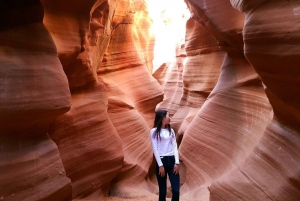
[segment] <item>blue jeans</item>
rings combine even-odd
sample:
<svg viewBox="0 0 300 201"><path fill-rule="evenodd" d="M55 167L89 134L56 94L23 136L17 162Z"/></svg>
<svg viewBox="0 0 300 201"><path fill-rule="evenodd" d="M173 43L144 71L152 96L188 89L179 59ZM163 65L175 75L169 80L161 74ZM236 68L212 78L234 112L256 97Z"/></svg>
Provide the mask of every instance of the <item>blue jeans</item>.
<svg viewBox="0 0 300 201"><path fill-rule="evenodd" d="M178 173L176 176L174 172L173 174L175 162L175 157L173 156L163 156L165 157L161 158L165 171L165 176L163 177L162 178L159 174L159 168L157 162L156 165L156 175L159 187L159 201L166 201L167 183L167 175L169 176L170 184L171 182L172 194L172 201L179 201L180 187L180 178Z"/></svg>

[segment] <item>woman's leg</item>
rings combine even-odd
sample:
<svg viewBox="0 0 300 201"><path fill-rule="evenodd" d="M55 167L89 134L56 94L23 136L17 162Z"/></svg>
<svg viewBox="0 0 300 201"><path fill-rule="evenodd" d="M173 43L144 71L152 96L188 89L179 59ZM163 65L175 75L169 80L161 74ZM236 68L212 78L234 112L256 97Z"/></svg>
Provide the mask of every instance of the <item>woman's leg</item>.
<svg viewBox="0 0 300 201"><path fill-rule="evenodd" d="M179 174L175 175L172 170L171 172L170 170L169 177L170 181L172 190L172 201L179 201L180 189L180 179Z"/></svg>
<svg viewBox="0 0 300 201"><path fill-rule="evenodd" d="M167 185L167 175L166 173L164 177L161 177L159 174L159 168L157 164L156 165L156 175L158 183L159 189L159 201L166 201L166 197Z"/></svg>
<svg viewBox="0 0 300 201"><path fill-rule="evenodd" d="M180 177L178 173L176 176L174 172L175 158L171 158L172 163L171 163L172 165L169 171L168 172L169 177L171 185L172 191L172 200L170 201L179 201L180 191Z"/></svg>

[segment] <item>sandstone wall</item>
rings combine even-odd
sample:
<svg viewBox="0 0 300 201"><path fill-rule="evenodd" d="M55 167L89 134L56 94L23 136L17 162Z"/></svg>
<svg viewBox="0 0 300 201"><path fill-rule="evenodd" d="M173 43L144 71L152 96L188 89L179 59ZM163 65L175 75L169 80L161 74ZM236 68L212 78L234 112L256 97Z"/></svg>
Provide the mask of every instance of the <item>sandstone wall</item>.
<svg viewBox="0 0 300 201"><path fill-rule="evenodd" d="M148 14L146 1L118 0L63 0L43 0L13 1L5 0L0 2L0 187L0 200L44 200L101 199L105 196L112 195L127 197L139 197L158 192L154 171L154 164L149 137L149 132L153 122L155 109L163 108L168 109L172 118L171 123L177 134L181 164L181 194L183 199L212 200L299 200L300 190L299 93L299 42L300 2L295 0L284 1L216 0L185 0L192 15L186 24L185 45L177 49L177 60L173 63L165 63L152 74L152 63L155 38L149 32L152 23Z"/></svg>
<svg viewBox="0 0 300 201"><path fill-rule="evenodd" d="M108 114L121 139L124 156L121 172L117 176L112 182L111 190L111 194L128 197L137 196L144 196L149 193L148 186L152 184L148 181L148 174L153 157L151 146L149 142L149 133L153 123L153 115L156 104L162 100L163 91L161 87L148 71L146 59L148 54L146 50L142 46L147 46L146 43L151 43L151 38L144 34L144 38L136 37L140 34L139 30L147 30L150 26L143 23L144 17L138 18L141 22L134 25L135 13L139 14L144 12L145 6L142 2L138 3L134 3L129 1L121 1L116 9L115 17L112 22L113 28L109 44L103 57L103 60L97 71L98 80L104 84L106 89L108 100Z"/></svg>
<svg viewBox="0 0 300 201"><path fill-rule="evenodd" d="M221 197L232 200L237 200L241 197L246 197L250 200L293 200L295 201L300 199L299 154L299 88L296 87L300 81L299 76L299 27L300 17L299 13L300 1L259 1L255 2L249 1L231 1L232 5L245 14L246 18L243 32L244 44L244 52L247 59L261 78L264 84L265 91L274 111L274 116L264 133L261 139L256 145L240 167L235 169L219 181L212 185L212 200L220 200Z"/></svg>
<svg viewBox="0 0 300 201"><path fill-rule="evenodd" d="M43 23L43 9L42 4L38 1L30 0L32 1L5 1L1 2L0 11L1 15L0 36L0 131L0 200L72 200L71 194L72 190L70 179L67 176L58 150L56 145L49 137L47 133L48 126L54 118L66 112L70 109L71 105L70 91L68 85L68 81L58 57L54 41Z"/></svg>
<svg viewBox="0 0 300 201"><path fill-rule="evenodd" d="M143 23L133 26L134 12L144 13L144 4L135 8L131 1L106 1L102 0L80 1L51 1L43 0L25 2L21 1L10 2L6 1L1 2L2 19L1 30L1 83L5 83L1 87L1 142L2 146L1 157L1 189L0 198L7 200L69 200L76 198L96 199L111 194L131 192L124 187L142 186L140 190L148 188L146 180L152 160L152 153L147 139L155 105L162 100L162 90L156 80L148 73L147 58L152 54L142 51L147 40L151 51L151 38L140 33L147 31L147 24ZM128 175L135 175L130 181ZM149 86L145 91L144 85ZM22 168L19 164L26 164Z"/></svg>
<svg viewBox="0 0 300 201"><path fill-rule="evenodd" d="M299 36L298 32L299 16L299 1L260 1L256 2L248 1L206 1L186 0L192 17L187 23L186 50L187 58L182 70L183 92L181 99L181 103L172 118L172 125L178 130L180 145L180 156L183 168L181 175L184 180L181 190L184 198L190 199L197 198L205 200L299 200L299 167L298 118L298 104L299 94L293 85L299 81L298 70L299 62L298 58ZM214 62L215 68L197 64L193 66L194 55L202 58L200 62ZM158 105L167 105L171 108L173 104L165 100ZM205 74L204 78L198 78L200 71ZM173 87L173 94L178 94L177 89ZM164 87L169 85L162 82ZM176 70L170 74L177 74ZM211 72L215 69L213 77ZM191 100L196 100L193 105ZM191 92L197 92L198 96ZM197 36L194 40L193 35ZM193 73L184 73L188 71Z"/></svg>

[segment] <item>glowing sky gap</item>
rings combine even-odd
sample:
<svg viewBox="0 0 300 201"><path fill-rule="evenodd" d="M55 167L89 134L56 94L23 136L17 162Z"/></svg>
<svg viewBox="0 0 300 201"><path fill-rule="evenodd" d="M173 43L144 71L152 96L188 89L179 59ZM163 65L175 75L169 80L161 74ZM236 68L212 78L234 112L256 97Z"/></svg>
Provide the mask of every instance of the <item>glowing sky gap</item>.
<svg viewBox="0 0 300 201"><path fill-rule="evenodd" d="M184 1L182 0L146 0L148 7L149 15L153 21L152 27L149 32L155 36L154 56L153 63L153 72L159 68L162 64L176 61L176 48L184 44L185 38L185 28L187 19L190 17L190 13Z"/></svg>

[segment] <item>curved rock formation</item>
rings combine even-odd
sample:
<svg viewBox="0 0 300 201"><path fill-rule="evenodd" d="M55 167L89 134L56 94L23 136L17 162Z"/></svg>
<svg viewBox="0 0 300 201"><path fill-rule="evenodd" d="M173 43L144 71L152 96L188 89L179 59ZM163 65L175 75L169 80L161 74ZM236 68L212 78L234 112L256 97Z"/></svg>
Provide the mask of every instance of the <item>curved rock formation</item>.
<svg viewBox="0 0 300 201"><path fill-rule="evenodd" d="M123 158L123 152L119 148L122 144L117 132L110 119L107 113L107 102L105 90L103 85L99 84L92 86L72 94L72 107L70 111L56 119L51 125L49 133L51 137L58 146L63 163L66 170L66 175L72 180L73 198L97 198L107 196L110 188L110 182L117 174L121 169Z"/></svg>
<svg viewBox="0 0 300 201"><path fill-rule="evenodd" d="M72 200L71 195L72 191L70 179L66 177L65 171L56 145L49 137L47 133L47 128L52 120L56 117L68 111L71 105L70 100L70 92L68 86L68 82L57 55L55 45L49 33L42 22L43 16L43 8L40 2L35 0L25 1L20 1L1 1L0 6L1 19L0 32L0 112L0 199L3 200Z"/></svg>
<svg viewBox="0 0 300 201"><path fill-rule="evenodd" d="M300 21L299 13L300 3L297 1L260 1L256 2L248 1L231 1L234 6L246 14L247 21L244 28L245 56L253 66L265 85L265 90L274 111L274 117L268 126L263 136L241 166L241 167L234 170L212 186L211 190L212 196L212 200L222 200L224 199L235 200L245 199L250 200L291 200L295 201L300 199L300 187L299 166L300 160L299 149L300 145L299 128L299 88L295 87L300 82L299 75L300 54L299 43L299 30L297 27Z"/></svg>
<svg viewBox="0 0 300 201"><path fill-rule="evenodd" d="M260 80L258 76L243 54L243 44L241 38L244 16L233 9L229 2L212 1L208 2L204 1L188 1L188 5L192 13L192 18L199 23L191 22L187 23L187 31L191 31L196 36L194 46L189 45L189 38L193 42L192 37L187 33L187 54L193 55L198 54L203 61L213 61L212 58L216 61L215 68L218 69L219 65L223 62L217 84L216 81L217 70L215 70L212 79L202 79L194 84L194 88L200 91L201 96L208 99L200 99L191 93L190 97L190 102L194 102L199 104L194 104L194 115L185 120L192 122L187 125L183 124L183 128L179 132L184 134L180 147L180 154L186 170L185 175L185 182L182 187L183 197L191 198L200 197L204 199L208 199L210 195L208 187L221 177L242 164L244 160L251 152L253 148L263 135L265 129L272 117L271 107L265 94ZM185 85L192 89L193 85L189 85L189 76L196 72L196 70L193 70L189 73L184 74L183 79ZM191 68L188 60L183 70ZM224 58L224 53L217 53L221 50L227 52ZM229 26L224 26L225 19ZM210 68L206 65L207 69L211 70L214 68ZM203 86L199 84L203 82ZM196 69L197 65L193 68Z"/></svg>
<svg viewBox="0 0 300 201"><path fill-rule="evenodd" d="M186 40L185 47L187 56L184 63L182 79L184 88L183 93L179 107L172 119L172 126L178 129L178 132L180 139L192 120L196 115L216 84L220 73L220 67L224 58L224 52L221 52L218 44L216 38L212 35L198 22L193 19L188 19L186 26Z"/></svg>
<svg viewBox="0 0 300 201"><path fill-rule="evenodd" d="M157 103L162 100L162 89L155 79L151 75L148 70L144 58L142 52L138 52L138 47L142 47L144 39L141 41L134 37L134 14L131 9L135 9L129 1L124 1L118 5L113 22L114 27L108 47L103 58L103 61L97 71L99 81L103 82L107 91L108 103L108 113L122 141L124 156L123 166L120 173L112 182L111 194L128 197L137 196L143 196L149 192L146 181L150 165L153 160L151 146L149 142L149 128L153 123L154 110ZM140 46L135 44L141 43Z"/></svg>
<svg viewBox="0 0 300 201"><path fill-rule="evenodd" d="M289 200L293 201L300 200L300 154L299 123L300 119L299 58L300 48L299 44L300 2L295 0L260 1L242 0L185 0L192 15L186 25L185 45L177 49L177 63L165 63L151 75L155 37L150 34L151 20L148 14L147 1L113 0L64 1L54 0L0 1L0 200L75 200L86 199L95 200L110 195L133 198L156 194L158 190L154 170L154 164L149 137L149 132L153 122L155 108L167 108L172 116L172 126L177 131L181 165L181 195L184 200Z"/></svg>
<svg viewBox="0 0 300 201"><path fill-rule="evenodd" d="M1 129L0 142L1 146L0 161L1 180L0 185L0 199L3 200L13 201L20 200L43 200L47 201L58 200L72 200L72 189L70 179L66 176L66 172L61 160L56 144L51 140L47 134L47 124L45 125L38 125L17 131L3 132Z"/></svg>
<svg viewBox="0 0 300 201"><path fill-rule="evenodd" d="M42 23L43 13L43 8L39 1L29 1L26 3L18 1L14 3L5 2L1 7L1 11L4 16L0 31L1 49L0 59L1 63L0 73L1 85L0 89L1 95L0 99L1 103L0 125L1 129L14 129L17 127L27 127L32 125L50 121L55 117L66 112L70 109L70 92L68 86L68 82L64 73L60 62L57 56L55 45L48 31ZM10 22L7 17L16 13L20 13L14 17L15 21ZM31 14L36 11L36 15Z"/></svg>
<svg viewBox="0 0 300 201"><path fill-rule="evenodd" d="M96 199L108 195L111 181L118 173L121 169L124 156L122 150L118 149L122 145L121 140L107 113L108 102L106 90L103 84L97 81L96 70L101 61L103 55L108 43L110 35L110 24L108 19L112 19L115 8L113 4L109 7L107 1L100 1L94 0L88 1L78 1L74 2L68 1L52 1L42 0L45 11L44 23L50 32L57 46L59 57L69 81L69 85L72 95L72 107L69 112L55 119L49 130L50 137L57 143L66 172L66 175L71 179L73 188L72 195L73 198L85 198Z"/></svg>

